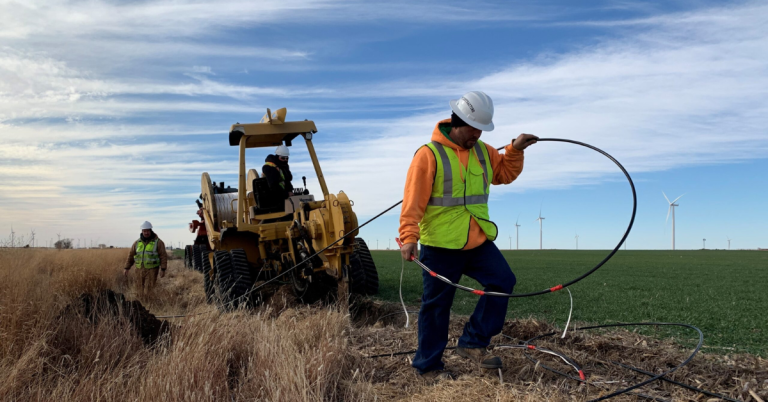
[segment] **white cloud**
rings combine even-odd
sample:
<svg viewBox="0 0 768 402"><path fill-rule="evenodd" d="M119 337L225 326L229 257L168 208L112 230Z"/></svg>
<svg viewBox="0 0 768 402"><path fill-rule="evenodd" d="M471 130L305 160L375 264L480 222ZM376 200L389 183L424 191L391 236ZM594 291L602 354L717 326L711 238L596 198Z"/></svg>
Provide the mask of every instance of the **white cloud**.
<svg viewBox="0 0 768 402"><path fill-rule="evenodd" d="M193 72L196 73L204 74L215 75L212 70L210 66L193 66L192 69Z"/></svg>
<svg viewBox="0 0 768 402"><path fill-rule="evenodd" d="M485 133L482 139L498 147L507 143L521 132L583 141L602 148L617 158L633 173L664 170L678 167L768 157L768 113L768 25L764 23L768 15L768 5L751 5L668 16L645 22L643 30L629 37L607 40L602 44L563 55L517 64L473 82L443 85L431 80L395 87L397 96L421 95L455 97L467 90L483 89L494 98L496 131ZM401 193L404 173L416 148L427 141L435 122L450 112L438 114L431 113L394 122L384 121L367 132L373 136L382 125L387 129L376 137L352 144L333 144L331 150L342 146L351 149L343 161L334 161L329 176L357 191L360 205L369 213L380 210ZM557 188L615 178L618 171L606 158L574 146L539 143L527 152L525 172L513 186L495 188L496 193L539 188ZM371 90L385 96L387 83ZM343 173L348 166L355 174Z"/></svg>
<svg viewBox="0 0 768 402"><path fill-rule="evenodd" d="M499 7L489 3L476 2L469 8L466 3L429 1L424 2L388 1L383 2L323 0L264 0L257 2L237 0L226 0L209 3L187 0L156 2L138 2L118 3L107 1L91 1L87 3L66 0L24 1L5 0L0 3L0 37L13 38L23 38L42 34L74 36L91 34L110 35L142 35L148 37L179 37L209 35L226 29L241 28L255 25L282 24L288 21L302 21L307 24L328 23L348 23L352 21L388 20L439 23L450 21L520 21L539 20L547 16L558 15L554 7Z"/></svg>
<svg viewBox="0 0 768 402"><path fill-rule="evenodd" d="M184 239L184 223L193 218L192 207L201 171L211 172L217 181L234 175L236 154L217 155L226 145L206 143L183 135L225 133L227 127L207 127L184 123L169 125L133 121L154 112L239 113L257 120L264 105L289 104L289 116L301 117L310 112L341 113L334 121L318 121L316 144L330 189L347 191L361 216L378 212L400 199L406 170L417 147L427 141L436 121L448 116L447 101L468 90L485 89L495 100L497 129L482 138L499 147L521 132L580 140L599 146L617 157L633 173L768 156L768 40L767 7L758 3L616 23L623 35L561 55L548 55L511 65L471 82L458 82L455 77L408 76L395 82L347 83L305 88L252 80L259 85L230 82L206 63L190 63L188 55L229 56L244 48L211 46L190 40L209 34L215 38L226 25L271 23L294 17L293 12L322 9L321 18L331 19L368 9L360 3L333 17L339 9L333 2L280 2L260 4L229 2L217 6L177 1L174 6L140 2L120 6L98 1L85 8L69 2L33 3L0 2L0 72L0 176L2 182L0 202L1 228L12 220L50 226L52 230L72 230L81 220L89 223L79 233L98 232L126 243L135 236L133 225L156 213L157 225L178 226L173 235ZM540 143L527 153L525 173L514 186L494 188L495 194L613 180L617 170L600 156L572 146ZM127 55L143 62L154 57L175 68L176 75L114 74L98 60L111 58L109 51L78 58L85 51L67 48L93 40L96 50L120 42ZM267 54L286 61L312 57L307 49L275 50L251 46L251 57ZM389 119L355 118L355 110L390 110ZM403 20L443 14L405 6ZM292 164L299 171L310 172L309 164L300 159ZM395 9L383 6L380 18L394 18ZM71 43L56 52L57 34ZM180 57L162 58L163 53L175 47ZM375 18L367 10L360 18ZM70 60L60 54L72 50ZM311 177L310 188L319 188Z"/></svg>

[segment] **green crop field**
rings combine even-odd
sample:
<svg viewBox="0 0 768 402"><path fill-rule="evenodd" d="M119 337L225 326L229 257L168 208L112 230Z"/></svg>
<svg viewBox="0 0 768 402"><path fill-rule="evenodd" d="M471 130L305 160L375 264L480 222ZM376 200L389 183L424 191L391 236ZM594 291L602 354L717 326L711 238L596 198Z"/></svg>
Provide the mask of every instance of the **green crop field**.
<svg viewBox="0 0 768 402"><path fill-rule="evenodd" d="M597 323L656 321L689 323L698 327L705 333L705 345L714 346L713 350L747 352L768 357L768 292L764 289L768 281L768 252L752 251L619 251L608 263L586 279L570 287L574 300L573 320L580 323ZM522 250L503 252L517 277L516 294L545 289L568 281L584 273L607 255L607 251ZM551 322L563 327L568 316L569 302L568 291L562 291L535 297L510 299L508 318L531 316ZM379 299L399 302L398 290L401 267L399 251L372 251L380 276ZM403 290L405 302L417 310L422 287L422 270L414 263L406 263ZM458 314L471 314L478 296L458 290L452 311ZM475 281L465 277L461 283L473 287L480 287ZM696 335L691 332L679 331L679 336L690 340ZM666 335L678 337L678 332Z"/></svg>

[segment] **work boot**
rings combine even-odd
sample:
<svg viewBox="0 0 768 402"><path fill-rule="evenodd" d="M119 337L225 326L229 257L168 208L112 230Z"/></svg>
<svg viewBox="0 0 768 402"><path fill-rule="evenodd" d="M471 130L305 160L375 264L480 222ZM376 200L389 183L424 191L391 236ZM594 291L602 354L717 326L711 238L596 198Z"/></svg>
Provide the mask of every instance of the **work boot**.
<svg viewBox="0 0 768 402"><path fill-rule="evenodd" d="M503 367L503 364L500 358L491 354L484 348L469 348L457 347L456 352L460 356L466 358L476 363L478 363L480 368L487 369L498 369Z"/></svg>
<svg viewBox="0 0 768 402"><path fill-rule="evenodd" d="M451 372L446 370L435 370L420 374L419 374L424 380L432 382L448 381L452 381L456 379L455 375Z"/></svg>

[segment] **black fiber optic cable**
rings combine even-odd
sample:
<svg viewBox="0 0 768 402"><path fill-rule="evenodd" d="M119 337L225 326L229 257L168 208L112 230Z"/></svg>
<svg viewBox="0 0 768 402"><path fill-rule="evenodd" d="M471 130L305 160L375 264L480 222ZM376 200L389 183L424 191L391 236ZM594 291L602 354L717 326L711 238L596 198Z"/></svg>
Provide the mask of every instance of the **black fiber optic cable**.
<svg viewBox="0 0 768 402"><path fill-rule="evenodd" d="M626 393L642 386L660 379L686 365L692 360L702 347L703 343L703 334L701 330L693 325L681 323L669 323L648 322L644 323L621 323L582 327L573 329L572 331L588 330L592 329L616 327L639 326L676 326L688 328L696 331L699 336L698 342L692 353L680 364L658 375L654 375L649 379L623 389L621 389L610 394L590 401L588 402L595 402L603 400ZM526 345L536 340L556 334L558 332L550 332L550 333L539 335L524 342ZM532 361L536 361L533 358L529 357Z"/></svg>
<svg viewBox="0 0 768 402"><path fill-rule="evenodd" d="M629 174L619 161L605 151L591 145L581 142L573 140L553 138L539 138L537 142L561 142L570 143L586 147L600 153L608 158L617 165L626 177L632 190L633 202L632 214L627 228L623 236L615 248L601 261L594 267L577 278L563 284L547 289L535 292L519 294L508 294L496 292L486 292L469 288L462 285L452 283L451 281L437 274L433 271L414 258L413 260L433 276L459 289L481 295L504 297L529 297L553 292L574 284L580 281L593 273L607 262L617 252L628 236L633 226L637 208L637 197L635 187ZM271 279L261 284L257 287L252 288L241 297L247 296L261 289L310 260L356 231L388 212L395 207L401 204L404 200L401 200L391 206L357 227L346 233L322 249L316 252L302 261L283 271ZM225 306L235 302L233 301L224 305Z"/></svg>
<svg viewBox="0 0 768 402"><path fill-rule="evenodd" d="M744 402L739 400L731 398L727 396L702 389L664 377L662 377L658 380L660 380L697 392L710 396L725 400L731 402ZM619 362L612 361L610 362L614 364L636 372L644 374L652 377L656 374L635 367L624 364Z"/></svg>
<svg viewBox="0 0 768 402"><path fill-rule="evenodd" d="M699 338L697 345L689 356L680 364L658 375L615 362L613 363L647 375L651 378L626 388L615 391L608 395L589 401L594 402L608 399L622 394L629 393L644 398L663 401L661 398L632 392L634 390L657 380L662 380L697 392L735 402L742 402L722 395L683 384L664 377L688 364L700 350L703 344L703 334L701 330L693 325L681 323L645 322L641 323L624 323L608 324L575 328L570 331L580 331L603 328L638 326L676 326L688 328L697 331ZM527 358L541 367L570 379L595 386L585 379L583 372L577 363L569 357L561 353L548 349L538 347L532 344L534 341L557 334L557 331L536 336L518 345L499 345L495 347L523 349ZM544 365L529 355L528 350L536 350L558 356L575 369L581 376L576 377ZM367 356L369 358L389 357L414 353L416 350L405 351ZM456 349L455 345L445 349ZM515 339L503 334L501 335L511 339Z"/></svg>
<svg viewBox="0 0 768 402"><path fill-rule="evenodd" d="M631 217L627 228L623 236L615 248L601 261L594 267L580 276L564 284L555 286L551 288L535 292L520 294L506 294L494 292L472 291L474 290L451 282L446 279L448 283L462 290L469 291L478 294L486 294L490 296L513 297L526 297L539 295L556 291L574 284L585 278L593 273L607 262L620 248L628 236L632 228L635 218L637 207L637 197L635 187L630 175L620 162L606 152L594 146L581 142L573 140L553 138L539 138L537 142L562 142L576 144L593 150L605 156L617 165L627 178L632 192L633 200L633 205ZM351 231L336 240L303 261L285 270L273 278L257 287L251 289L246 295L250 294L262 288L318 255L351 234L384 214L403 202L403 199L396 203ZM426 268L428 272L434 273L421 263L422 268ZM440 276L436 274L432 276Z"/></svg>
<svg viewBox="0 0 768 402"><path fill-rule="evenodd" d="M635 187L630 175L621 163L608 153L594 146L581 142L573 140L553 138L539 138L537 142L561 142L579 145L593 150L605 156L617 165L627 179L632 192L633 204L630 221L624 234L614 249L601 261L591 269L580 276L568 282L554 286L550 288L534 292L517 294L478 290L462 285L454 283L448 279L438 274L422 263L414 255L409 260L417 264L431 276L458 289L482 296L505 297L511 298L536 296L557 291L572 285L582 280L593 273L607 262L620 248L628 236L632 228L635 219L637 208L637 196ZM402 246L399 239L395 240Z"/></svg>

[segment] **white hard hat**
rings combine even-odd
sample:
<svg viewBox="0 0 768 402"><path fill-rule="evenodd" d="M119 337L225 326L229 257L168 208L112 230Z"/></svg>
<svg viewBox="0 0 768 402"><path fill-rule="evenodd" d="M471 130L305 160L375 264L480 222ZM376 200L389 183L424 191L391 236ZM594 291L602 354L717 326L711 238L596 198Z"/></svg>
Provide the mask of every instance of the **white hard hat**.
<svg viewBox="0 0 768 402"><path fill-rule="evenodd" d="M148 229L152 229L152 225L149 221L145 221L141 226L142 231L143 230Z"/></svg>
<svg viewBox="0 0 768 402"><path fill-rule="evenodd" d="M491 131L495 128L492 120L494 109L492 100L488 95L481 91L471 91L463 95L461 99L449 101L452 111L465 122L469 125L483 131Z"/></svg>
<svg viewBox="0 0 768 402"><path fill-rule="evenodd" d="M285 145L281 145L277 147L275 153L277 156L281 156L288 157L289 155L289 149Z"/></svg>

